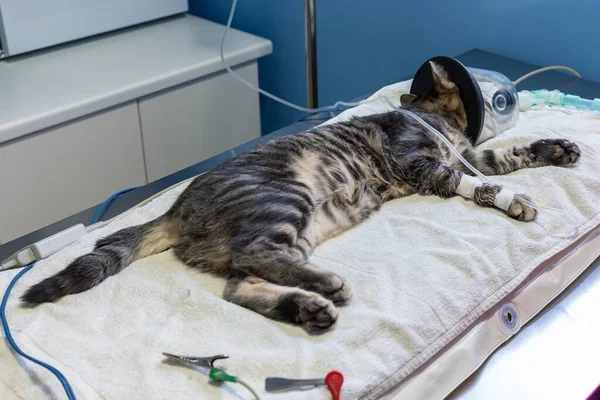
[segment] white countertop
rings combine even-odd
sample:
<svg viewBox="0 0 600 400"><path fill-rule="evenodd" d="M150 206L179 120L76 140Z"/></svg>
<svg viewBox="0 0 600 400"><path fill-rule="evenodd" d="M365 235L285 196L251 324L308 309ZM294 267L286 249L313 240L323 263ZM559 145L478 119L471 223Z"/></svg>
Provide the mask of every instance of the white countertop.
<svg viewBox="0 0 600 400"><path fill-rule="evenodd" d="M189 15L169 19L29 55L0 61L0 143L138 98L224 69L220 62L219 48L224 26ZM272 43L268 40L236 30L230 30L225 46L225 56L231 66L238 65L272 53Z"/></svg>

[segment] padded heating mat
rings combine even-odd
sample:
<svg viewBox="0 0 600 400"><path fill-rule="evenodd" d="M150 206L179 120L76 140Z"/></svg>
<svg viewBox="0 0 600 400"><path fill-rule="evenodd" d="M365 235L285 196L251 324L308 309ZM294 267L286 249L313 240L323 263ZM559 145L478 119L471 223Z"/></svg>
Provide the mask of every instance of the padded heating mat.
<svg viewBox="0 0 600 400"><path fill-rule="evenodd" d="M250 399L243 386L227 384L222 387L209 383L205 371L165 362L162 352L203 356L227 352L231 357L220 364L255 387L263 399L330 399L325 388L279 394L264 393L264 377L317 378L336 368L345 374L342 399L406 398L442 398L470 374L501 343L517 331L501 326L496 309L510 304L520 325L529 319L576 277L600 251L593 234L600 223L600 115L558 108L534 108L522 114L516 128L481 145L487 149L526 144L541 138L563 137L578 142L583 154L580 164L573 168L548 167L524 170L492 179L518 193L525 193L547 205L564 209L575 217L575 226L562 223L545 212L534 223L520 223L495 210L481 208L459 197L446 200L415 195L389 202L367 222L319 246L311 260L318 266L344 276L355 291L351 304L342 308L335 329L318 336L310 336L300 328L278 323L221 299L224 280L187 269L170 251L140 260L92 290L31 309L21 308L18 298L27 287L65 267L75 257L91 250L96 239L122 228L147 221L165 212L186 184L175 187L150 202L121 215L105 227L86 235L82 241L37 264L15 287L7 312L16 340L24 350L62 370L81 399ZM13 355L3 340L0 345L0 398L42 399L50 392L61 398L61 387L52 375ZM336 119L388 110L382 102L348 110ZM538 288L557 265L562 265L561 284L550 290ZM395 101L408 88L407 81L381 89ZM573 248L588 235L586 259L577 259ZM0 274L0 290L4 290L16 271Z"/></svg>

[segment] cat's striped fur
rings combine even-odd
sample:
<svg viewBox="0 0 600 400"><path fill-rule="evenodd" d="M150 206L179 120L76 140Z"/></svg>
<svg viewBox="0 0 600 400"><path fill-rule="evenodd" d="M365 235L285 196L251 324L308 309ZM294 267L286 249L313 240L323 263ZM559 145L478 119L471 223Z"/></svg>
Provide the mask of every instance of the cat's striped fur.
<svg viewBox="0 0 600 400"><path fill-rule="evenodd" d="M309 255L318 244L360 223L381 206L385 201L415 193L448 197L454 196L462 175L468 172L438 138L413 120L397 112L357 118L270 141L219 166L194 180L165 215L144 225L127 228L98 241L94 251L77 259L64 270L30 288L22 298L28 303L52 302L63 296L88 290L137 259L171 248L182 261L194 268L226 277L228 281L224 296L228 300L271 318L302 325L311 330L328 329L338 318L337 305L347 302L351 296L351 288L342 278L311 265ZM486 174L503 174L522 168L549 165L570 165L576 162L580 153L575 144L562 140L538 141L527 147L488 151L475 150L464 135L467 121L457 87L445 78L442 71L432 64L431 71L436 83L434 91L416 96L403 96L403 104L447 136L470 162ZM492 207L500 187L484 185L475 191L474 202L485 207ZM515 199L507 212L510 217L525 221L535 218L535 211Z"/></svg>

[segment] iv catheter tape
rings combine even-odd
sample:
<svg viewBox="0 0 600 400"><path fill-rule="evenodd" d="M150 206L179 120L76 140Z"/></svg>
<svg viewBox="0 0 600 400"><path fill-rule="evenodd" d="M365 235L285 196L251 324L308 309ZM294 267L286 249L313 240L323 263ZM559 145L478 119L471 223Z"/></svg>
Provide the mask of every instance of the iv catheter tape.
<svg viewBox="0 0 600 400"><path fill-rule="evenodd" d="M473 199L476 188L482 186L483 182L476 177L468 176L470 175L463 174L460 182L456 190L456 193L461 196L469 199Z"/></svg>
<svg viewBox="0 0 600 400"><path fill-rule="evenodd" d="M478 178L463 174L460 182L456 190L457 195L470 199L474 197L475 190L483 184ZM496 196L494 200L494 206L507 212L514 199L515 193L508 189L503 188Z"/></svg>
<svg viewBox="0 0 600 400"><path fill-rule="evenodd" d="M505 210L503 211L508 211L508 210L514 199L515 195L515 193L508 189L503 188L496 196L494 201L494 205L500 209Z"/></svg>

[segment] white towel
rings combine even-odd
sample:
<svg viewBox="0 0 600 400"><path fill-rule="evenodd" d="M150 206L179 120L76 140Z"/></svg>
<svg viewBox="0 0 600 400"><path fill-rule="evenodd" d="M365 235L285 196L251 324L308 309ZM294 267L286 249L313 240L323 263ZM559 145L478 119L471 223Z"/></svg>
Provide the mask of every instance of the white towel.
<svg viewBox="0 0 600 400"><path fill-rule="evenodd" d="M78 243L37 264L15 287L6 311L16 340L25 351L55 366L66 375L80 399L252 399L242 386L210 384L205 372L166 362L161 352L198 356L228 353L232 358L216 363L250 383L266 399L331 399L325 388L281 394L266 394L263 380L270 375L293 378L323 378L332 368L344 372L343 400L376 398L407 376L524 280L532 269L573 242L577 238L560 239L574 232L573 226L561 224L543 212L535 223L523 223L507 218L501 211L481 208L459 197L446 200L415 195L389 202L368 221L317 248L312 260L316 265L346 277L355 294L350 306L342 308L334 330L314 337L297 327L275 322L221 299L224 280L191 270L176 259L170 251L141 260L91 290L31 309L21 307L18 298L26 288L63 268L76 257L91 250L96 239L127 226L143 223L164 213L184 187L179 186L144 206L129 211L102 229L90 233ZM563 137L578 142L583 154L580 166L573 168L544 168L523 170L492 180L518 193L526 193L538 201L567 211L576 217L579 237L600 223L600 115L557 108L535 108L521 115L518 127L482 145L487 149L528 143L541 138ZM0 399L40 399L53 392L56 398L64 398L59 382L49 373L16 356L3 340L0 344ZM371 104L347 112L337 119L353 114L379 112L388 106L384 104ZM408 87L406 82L382 89L396 98ZM17 270L0 274L0 289L2 293Z"/></svg>

